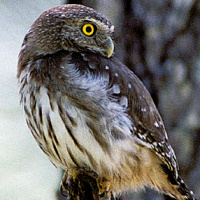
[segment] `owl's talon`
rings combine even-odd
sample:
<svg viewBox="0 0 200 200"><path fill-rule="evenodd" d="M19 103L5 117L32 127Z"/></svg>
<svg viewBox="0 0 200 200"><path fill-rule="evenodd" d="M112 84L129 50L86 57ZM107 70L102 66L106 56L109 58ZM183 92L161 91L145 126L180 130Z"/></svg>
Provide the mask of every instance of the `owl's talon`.
<svg viewBox="0 0 200 200"><path fill-rule="evenodd" d="M61 180L60 190L59 191L61 195L66 197L70 194L68 193L67 178L67 172L66 172L63 177L62 182Z"/></svg>
<svg viewBox="0 0 200 200"><path fill-rule="evenodd" d="M100 193L100 197L102 197L102 200L111 200L111 190L110 192L111 185L110 181L104 179L100 179L98 184Z"/></svg>
<svg viewBox="0 0 200 200"><path fill-rule="evenodd" d="M65 197L69 197L69 192L74 193L75 193L74 190L75 190L73 182L73 177L70 175L69 175L67 171L66 171L63 177L60 188L60 194Z"/></svg>
<svg viewBox="0 0 200 200"><path fill-rule="evenodd" d="M105 191L104 194L104 198L103 196L102 200L111 200L111 192L109 191Z"/></svg>
<svg viewBox="0 0 200 200"><path fill-rule="evenodd" d="M79 199L84 199L84 195L88 192L92 192L93 198L95 200L100 200L100 198L98 194L98 188L96 180L97 180L98 176L95 172L89 169L85 168L77 169L78 168L74 168L66 171L63 177L60 188L60 192L62 196L67 197L71 200L77 199L77 196L81 195L81 198ZM87 187L84 186L85 183L87 183Z"/></svg>
<svg viewBox="0 0 200 200"><path fill-rule="evenodd" d="M109 191L104 191L103 193L99 195L101 198L101 200L111 200L111 192Z"/></svg>
<svg viewBox="0 0 200 200"><path fill-rule="evenodd" d="M67 188L66 188L62 185L61 184L60 189L59 191L61 195L65 197L69 197L69 193Z"/></svg>

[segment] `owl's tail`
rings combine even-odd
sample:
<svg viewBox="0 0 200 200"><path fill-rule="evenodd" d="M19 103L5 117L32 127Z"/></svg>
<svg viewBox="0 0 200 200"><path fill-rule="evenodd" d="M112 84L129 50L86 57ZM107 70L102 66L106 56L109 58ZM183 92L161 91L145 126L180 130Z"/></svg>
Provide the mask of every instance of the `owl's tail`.
<svg viewBox="0 0 200 200"><path fill-rule="evenodd" d="M181 176L178 176L177 183L178 183L177 190L185 199L190 200L197 200L194 195L192 191L188 189L188 188L184 182L180 177Z"/></svg>
<svg viewBox="0 0 200 200"><path fill-rule="evenodd" d="M165 169L163 168L166 174L167 174L167 178L170 183L171 187L172 185L172 190L168 191L167 190L167 195L169 195L178 200L197 200L194 195L192 191L188 189L187 185L185 183L181 178L179 175L178 178L175 177L174 172L173 172L166 168Z"/></svg>

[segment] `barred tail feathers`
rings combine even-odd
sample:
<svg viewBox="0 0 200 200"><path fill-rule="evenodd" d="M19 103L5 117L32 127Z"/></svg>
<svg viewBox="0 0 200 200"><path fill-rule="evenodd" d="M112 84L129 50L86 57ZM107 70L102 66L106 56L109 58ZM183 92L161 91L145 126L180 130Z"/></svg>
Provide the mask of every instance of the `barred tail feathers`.
<svg viewBox="0 0 200 200"><path fill-rule="evenodd" d="M179 176L176 178L173 172L168 169L166 165L162 165L162 167L164 171L167 175L167 178L172 187L172 190L167 192L167 195L169 195L178 200L197 200L194 195L192 191L188 189L187 185L185 183L181 177Z"/></svg>

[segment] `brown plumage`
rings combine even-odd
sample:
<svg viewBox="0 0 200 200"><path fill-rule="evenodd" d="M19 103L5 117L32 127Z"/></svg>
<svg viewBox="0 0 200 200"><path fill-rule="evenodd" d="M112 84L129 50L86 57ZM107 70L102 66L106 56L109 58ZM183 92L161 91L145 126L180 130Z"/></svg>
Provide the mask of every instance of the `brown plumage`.
<svg viewBox="0 0 200 200"><path fill-rule="evenodd" d="M168 140L164 125L149 93L137 76L112 55L114 47L111 37L114 29L110 21L104 16L89 8L79 5L66 5L53 8L43 13L32 25L24 39L19 57L18 68L18 77L20 85L21 100L27 119L27 123L33 135L41 148L55 165L59 165L68 171L69 176L73 176L77 170L83 168L97 173L99 186L106 185L104 189L109 199L110 190L115 195L124 191L133 190L147 186L154 188L177 199L195 199L191 191L187 188L182 180L178 175L178 170L176 158Z"/></svg>

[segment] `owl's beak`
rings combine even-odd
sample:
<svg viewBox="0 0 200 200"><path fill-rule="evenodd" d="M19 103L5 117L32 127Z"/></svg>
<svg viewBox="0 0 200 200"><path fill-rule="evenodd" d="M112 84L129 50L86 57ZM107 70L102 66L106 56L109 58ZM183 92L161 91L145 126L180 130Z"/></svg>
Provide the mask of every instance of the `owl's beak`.
<svg viewBox="0 0 200 200"><path fill-rule="evenodd" d="M109 36L108 38L103 44L104 47L108 58L112 56L114 49L114 44L111 38Z"/></svg>

